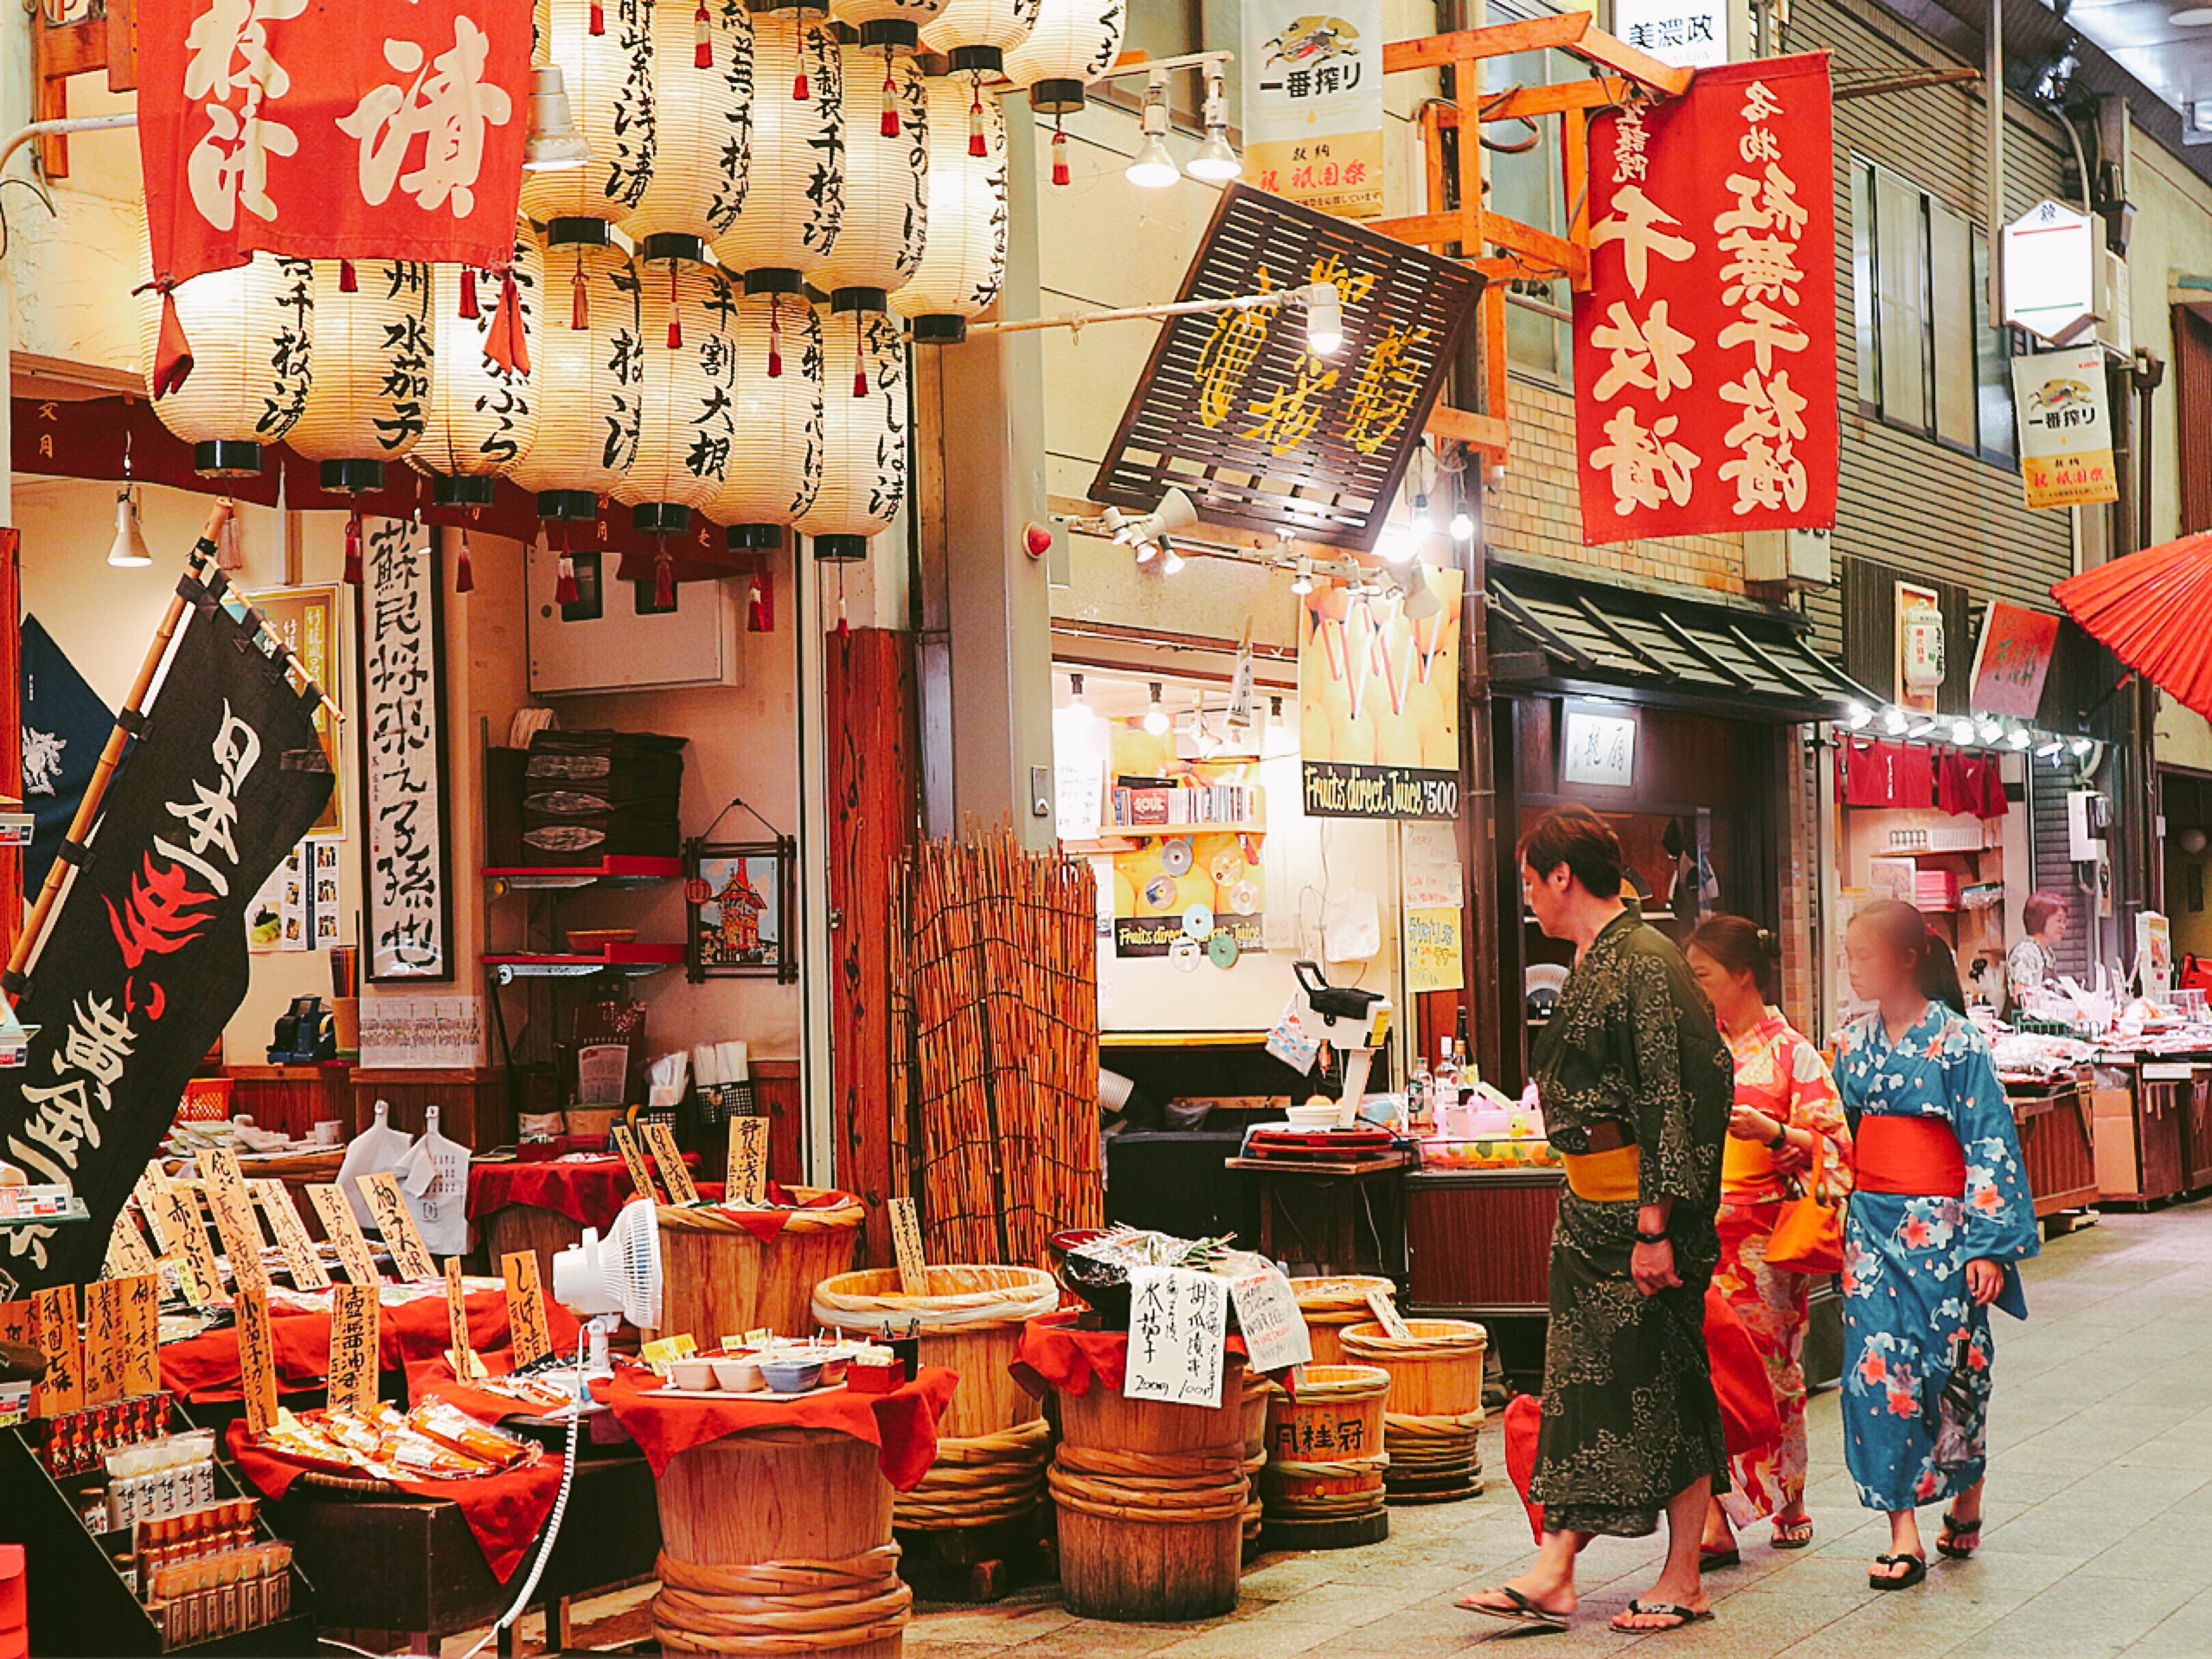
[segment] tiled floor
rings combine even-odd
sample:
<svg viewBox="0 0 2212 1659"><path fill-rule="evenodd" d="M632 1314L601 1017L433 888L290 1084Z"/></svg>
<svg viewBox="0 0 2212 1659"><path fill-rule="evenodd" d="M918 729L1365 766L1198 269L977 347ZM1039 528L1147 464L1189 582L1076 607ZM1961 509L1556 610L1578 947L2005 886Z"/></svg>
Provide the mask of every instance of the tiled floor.
<svg viewBox="0 0 2212 1659"><path fill-rule="evenodd" d="M1166 1659L1408 1659L1460 1652L1485 1639L1535 1643L1529 1659L1574 1659L1635 1649L1747 1658L2099 1659L2124 1652L2158 1659L2212 1654L2212 1204L2146 1216L2117 1216L2053 1243L2029 1271L2032 1320L2023 1328L2000 1316L1985 1553L1970 1564L1938 1562L1921 1589L1889 1596L1867 1588L1866 1561L1887 1543L1882 1521L1859 1509L1843 1471L1835 1395L1816 1399L1811 1412L1816 1547L1792 1556L1747 1543L1744 1566L1709 1580L1718 1618L1689 1632L1633 1637L1611 1634L1605 1621L1650 1581L1659 1540L1600 1540L1585 1555L1583 1614L1570 1634L1527 1638L1453 1609L1455 1597L1518 1572L1530 1551L1525 1521L1506 1488L1495 1435L1485 1439L1493 1491L1464 1505L1393 1509L1391 1539L1366 1549L1266 1558L1243 1579L1241 1607L1227 1618L1189 1625L1116 1625L1074 1619L1047 1589L985 1609L931 1608L916 1617L906 1638L909 1659L1113 1659L1138 1655Z"/></svg>

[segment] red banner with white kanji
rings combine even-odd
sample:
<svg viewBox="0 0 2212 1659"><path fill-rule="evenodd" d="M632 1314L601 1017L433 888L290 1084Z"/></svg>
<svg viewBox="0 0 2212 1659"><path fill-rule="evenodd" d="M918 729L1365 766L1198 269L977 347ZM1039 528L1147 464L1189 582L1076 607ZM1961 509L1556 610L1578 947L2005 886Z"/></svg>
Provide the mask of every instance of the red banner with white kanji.
<svg viewBox="0 0 2212 1659"><path fill-rule="evenodd" d="M1838 452L1831 105L1827 54L1818 53L1701 69L1686 94L1645 108L1610 111L1593 121L1588 155L1592 282L1574 304L1574 366L1579 478L1585 541L1593 545L1643 537L1831 526L1836 513Z"/></svg>
<svg viewBox="0 0 2212 1659"><path fill-rule="evenodd" d="M308 258L402 258L503 269L511 259L528 114L533 16L530 0L141 0L138 9L139 138L154 278L164 288L205 272L234 267L261 250Z"/></svg>

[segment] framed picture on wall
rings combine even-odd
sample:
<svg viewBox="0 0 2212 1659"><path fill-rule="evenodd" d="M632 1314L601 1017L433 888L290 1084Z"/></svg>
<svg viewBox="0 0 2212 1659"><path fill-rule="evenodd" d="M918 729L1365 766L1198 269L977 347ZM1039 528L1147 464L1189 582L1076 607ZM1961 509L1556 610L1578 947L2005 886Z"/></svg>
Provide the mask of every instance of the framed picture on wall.
<svg viewBox="0 0 2212 1659"><path fill-rule="evenodd" d="M694 983L718 977L772 978L782 983L796 983L795 841L784 836L747 843L687 840L684 854L687 976Z"/></svg>
<svg viewBox="0 0 2212 1659"><path fill-rule="evenodd" d="M240 594L246 604L260 614L269 633L298 657L304 669L334 699L343 700L343 682L339 663L340 589L335 586L265 590ZM330 708L318 705L312 718L338 784L309 834L318 836L340 836L343 832L344 771L337 752L338 731Z"/></svg>

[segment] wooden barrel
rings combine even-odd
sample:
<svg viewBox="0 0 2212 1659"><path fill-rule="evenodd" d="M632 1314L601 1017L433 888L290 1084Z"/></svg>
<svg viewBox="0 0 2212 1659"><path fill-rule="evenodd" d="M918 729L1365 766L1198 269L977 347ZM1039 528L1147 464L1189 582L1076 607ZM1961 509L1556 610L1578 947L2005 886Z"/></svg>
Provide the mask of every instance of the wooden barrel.
<svg viewBox="0 0 2212 1659"><path fill-rule="evenodd" d="M1385 1505L1385 1406L1393 1385L1390 1374L1378 1366L1306 1366L1299 1378L1295 1399L1280 1389L1271 1390L1267 1415L1267 1463L1260 1476L1269 1547L1334 1548L1376 1542L1388 1536L1388 1518Z"/></svg>
<svg viewBox="0 0 2212 1659"><path fill-rule="evenodd" d="M742 1656L805 1655L810 1659L894 1659L901 1654L913 1594L899 1576L891 1530L892 1490L877 1469L877 1448L850 1436L817 1429L777 1429L725 1437L676 1455L657 1484L664 1545L656 1570L663 1585L653 1605L653 1634L664 1653Z"/></svg>
<svg viewBox="0 0 2212 1659"><path fill-rule="evenodd" d="M663 1206L657 1212L664 1271L664 1322L661 1330L670 1336L690 1334L703 1349L715 1348L722 1337L763 1327L788 1336L812 1331L811 1297L817 1283L850 1268L865 1216L862 1202L850 1195L836 1194L838 1203L819 1208L790 1210L786 1225L772 1242L763 1243L742 1225L736 1212ZM801 1201L817 1197L817 1189L794 1188Z"/></svg>
<svg viewBox="0 0 2212 1659"><path fill-rule="evenodd" d="M1395 1286L1389 1278L1369 1276L1325 1276L1292 1278L1289 1281L1307 1326L1312 1349L1311 1364L1335 1365L1345 1362L1339 1336L1343 1326L1373 1320L1372 1311L1365 1298L1369 1292L1379 1291L1395 1298Z"/></svg>
<svg viewBox="0 0 2212 1659"><path fill-rule="evenodd" d="M1244 1515L1242 1538L1247 1558L1256 1551L1265 1515L1258 1483L1259 1472L1266 1462L1266 1432L1269 1400L1276 1389L1264 1374L1247 1370L1241 1398L1244 1441L1243 1470L1249 1484L1249 1496Z"/></svg>
<svg viewBox="0 0 2212 1659"><path fill-rule="evenodd" d="M1486 1332L1482 1325L1460 1320L1407 1320L1410 1338L1392 1338L1376 1322L1348 1326L1340 1337L1349 1361L1382 1367L1391 1374L1391 1389L1385 1416L1385 1445L1390 1460L1384 1481L1389 1502L1447 1502L1478 1495L1483 1489L1478 1434L1484 1418L1482 1398Z"/></svg>
<svg viewBox="0 0 2212 1659"><path fill-rule="evenodd" d="M1062 1438L1048 1475L1057 1512L1060 1573L1067 1606L1079 1617L1126 1622L1177 1621L1220 1616L1236 1607L1247 1482L1244 1470L1242 1361L1232 1355L1226 1361L1221 1406L1210 1408L1130 1400L1095 1382L1086 1393L1060 1395Z"/></svg>

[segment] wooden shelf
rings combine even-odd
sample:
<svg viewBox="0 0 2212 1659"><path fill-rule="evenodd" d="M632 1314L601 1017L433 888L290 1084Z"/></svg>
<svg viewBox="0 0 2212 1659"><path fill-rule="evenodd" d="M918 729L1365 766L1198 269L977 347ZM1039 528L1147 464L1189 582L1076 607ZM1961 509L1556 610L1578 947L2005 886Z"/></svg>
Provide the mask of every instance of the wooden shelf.
<svg viewBox="0 0 2212 1659"><path fill-rule="evenodd" d="M480 874L510 890L571 890L593 887L641 887L678 878L683 869L680 858L609 855L593 865L569 867L543 866L504 866L483 868Z"/></svg>
<svg viewBox="0 0 2212 1659"><path fill-rule="evenodd" d="M599 952L506 953L483 957L484 964L501 984L524 977L581 977L602 972L613 972L630 977L650 975L682 964L684 948L680 945L632 942L610 945Z"/></svg>

